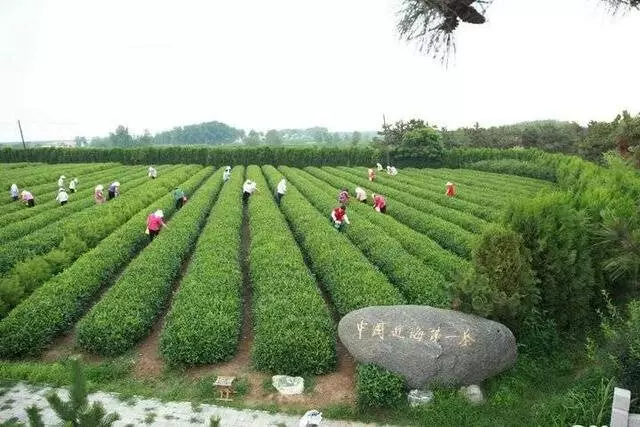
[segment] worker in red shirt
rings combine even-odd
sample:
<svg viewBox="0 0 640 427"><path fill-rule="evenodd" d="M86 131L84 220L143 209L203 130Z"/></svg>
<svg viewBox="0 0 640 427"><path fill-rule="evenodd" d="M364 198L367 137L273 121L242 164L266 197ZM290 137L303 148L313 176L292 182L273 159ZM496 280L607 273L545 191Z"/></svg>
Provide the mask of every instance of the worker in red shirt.
<svg viewBox="0 0 640 427"><path fill-rule="evenodd" d="M450 197L452 197L456 195L456 191L455 186L452 182L447 182L446 185L446 195Z"/></svg>
<svg viewBox="0 0 640 427"><path fill-rule="evenodd" d="M334 226L338 231L342 231L344 228L344 224L351 224L346 214L346 207L344 204L339 207L333 209L330 216L330 220Z"/></svg>
<svg viewBox="0 0 640 427"><path fill-rule="evenodd" d="M164 223L163 218L163 210L157 210L149 215L147 218L147 232L152 240L158 235L162 227L168 228L168 226Z"/></svg>
<svg viewBox="0 0 640 427"><path fill-rule="evenodd" d="M373 205L374 208L377 212L382 213L386 213L386 201L382 195L372 193Z"/></svg>

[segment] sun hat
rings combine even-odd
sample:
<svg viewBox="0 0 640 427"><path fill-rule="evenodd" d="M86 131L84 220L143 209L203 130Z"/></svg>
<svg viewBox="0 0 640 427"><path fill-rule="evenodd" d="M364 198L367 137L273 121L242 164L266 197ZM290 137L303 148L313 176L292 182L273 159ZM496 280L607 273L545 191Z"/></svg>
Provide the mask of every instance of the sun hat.
<svg viewBox="0 0 640 427"><path fill-rule="evenodd" d="M160 209L155 212L154 211L154 216L161 218L163 218L164 215L162 209L161 211Z"/></svg>

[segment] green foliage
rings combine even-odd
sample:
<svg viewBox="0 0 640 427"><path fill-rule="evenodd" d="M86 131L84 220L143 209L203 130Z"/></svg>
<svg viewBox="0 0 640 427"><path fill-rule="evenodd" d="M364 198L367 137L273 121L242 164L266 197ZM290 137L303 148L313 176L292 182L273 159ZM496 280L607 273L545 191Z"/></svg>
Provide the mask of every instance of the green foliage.
<svg viewBox="0 0 640 427"><path fill-rule="evenodd" d="M385 195L388 204L387 213L394 218L417 231L423 233L445 248L464 258L470 258L472 248L475 244L477 238L474 234L447 220L428 212L437 208L428 202L411 196L402 195L400 191L394 191L375 183L371 183L364 177L358 177L349 172L334 168L326 168L325 170L347 181L352 185L357 184L368 190L372 190ZM411 202L413 206L401 202L397 199L401 199L405 202ZM393 197L387 196L393 193Z"/></svg>
<svg viewBox="0 0 640 427"><path fill-rule="evenodd" d="M274 129L270 129L265 135L265 143L271 145L280 145L283 143L283 139L281 133Z"/></svg>
<svg viewBox="0 0 640 427"><path fill-rule="evenodd" d="M473 251L473 269L464 280L456 284L455 290L463 311L472 312L483 317L491 318L503 323L513 330L518 331L525 317L530 314L538 300L538 292L530 264L528 251L524 246L522 238L514 231L495 226L488 230L481 236L479 244Z"/></svg>
<svg viewBox="0 0 640 427"><path fill-rule="evenodd" d="M40 413L40 409L35 405L29 406L26 410L28 416L29 422L30 427L45 427L44 423L41 418Z"/></svg>
<svg viewBox="0 0 640 427"><path fill-rule="evenodd" d="M58 215L66 217L43 228L20 240L4 245L0 253L7 253L6 264L14 262L13 268L0 280L0 319L6 316L8 311L29 295L43 283L70 265L89 248L95 246L103 238L107 236L144 206L165 193L173 184L185 178L198 167L181 168L179 173L169 173L173 168L150 185L146 177L131 181L127 185L128 193L112 201L106 206L95 206L92 199L88 200L89 207L73 215L68 215L68 211L60 209L50 211ZM101 216L101 227L95 227L95 217L99 212ZM27 224L23 228L30 231L30 226L37 226L30 220L20 221ZM144 171L139 171L137 175L144 175ZM32 255L24 261L18 260ZM48 215L46 212L38 217Z"/></svg>
<svg viewBox="0 0 640 427"><path fill-rule="evenodd" d="M484 171L524 176L551 181L555 181L555 169L549 165L543 165L530 161L522 161L514 159L504 159L500 160L484 160L466 165L466 168Z"/></svg>
<svg viewBox="0 0 640 427"><path fill-rule="evenodd" d="M640 406L640 402L637 398L640 394L640 300L634 300L628 306L628 319L622 330L621 340L622 350L619 356L620 366L620 371L619 375L621 386L628 389L632 392L632 397L635 397L633 408L636 413Z"/></svg>
<svg viewBox="0 0 640 427"><path fill-rule="evenodd" d="M393 151L393 155L394 161L406 164L411 163L419 164L426 161L429 164L437 166L441 164L444 156L444 148L440 132L434 128L425 126L424 127L411 130L403 134L400 145Z"/></svg>
<svg viewBox="0 0 640 427"><path fill-rule="evenodd" d="M366 410L372 408L394 408L406 404L406 398L405 391L406 385L404 379L400 376L387 371L375 365L369 364L364 365L359 365L357 369L357 379L356 386L358 407L362 410Z"/></svg>
<svg viewBox="0 0 640 427"><path fill-rule="evenodd" d="M169 228L161 232L145 251L129 264L118 280L103 297L77 325L76 341L81 347L92 352L108 355L120 354L131 348L149 332L171 293L173 280L180 274L182 263L187 257L212 206L222 185L222 169L207 180L169 224ZM188 194L192 194L192 189L187 189Z"/></svg>
<svg viewBox="0 0 640 427"><path fill-rule="evenodd" d="M0 357L13 358L28 354L37 354L60 333L69 329L84 312L100 290L114 278L125 264L141 249L148 243L149 237L143 232L147 214L146 209L163 209L168 218L175 209L173 196L165 190L165 196L149 205L112 233L90 251L82 255L75 263L41 286L26 300L13 309L6 318L0 321ZM211 169L205 167L181 186L188 193L192 193L211 173ZM112 204L117 206L118 198ZM140 194L143 201L147 198ZM152 195L155 190L148 190Z"/></svg>
<svg viewBox="0 0 640 427"><path fill-rule="evenodd" d="M340 165L372 164L379 156L379 151L371 147L359 146L340 147L323 145L309 146L271 146L265 145L253 146L246 140L244 146L199 147L194 146L184 147L160 147L154 146L125 149L121 148L102 149L92 148L60 148L18 149L0 148L0 157L6 162L21 162L26 159L51 163L82 162L119 162L125 164L198 164L203 165L220 164L224 165L275 164L285 164L298 167L311 165L320 166L329 164ZM260 142L258 133L257 138L256 145ZM401 166L400 162L395 162L396 166Z"/></svg>
<svg viewBox="0 0 640 427"><path fill-rule="evenodd" d="M416 188L414 184L405 184L396 179L397 177L376 176L375 182L368 182L362 178L367 171L363 168L350 168L340 167L339 169L352 174L351 180L363 187L392 198L417 209L435 215L474 233L479 233L486 229L489 224L484 220L495 211L487 203L483 206L463 201L456 198L447 197L443 191L426 191Z"/></svg>
<svg viewBox="0 0 640 427"><path fill-rule="evenodd" d="M153 143L158 144L170 144L174 145L187 144L209 144L214 145L232 142L244 135L244 131L232 127L220 122L214 121L180 127L176 127L170 131L161 132L155 135L153 139Z"/></svg>
<svg viewBox="0 0 640 427"><path fill-rule="evenodd" d="M261 370L292 375L325 373L335 368L337 358L335 353L336 333L329 312L313 277L305 265L303 257L282 215L278 210L260 170L257 166L249 166L246 177L256 182L259 190L250 198L248 207L251 236L249 263L253 294L252 306L253 310L254 336L252 359L254 366Z"/></svg>
<svg viewBox="0 0 640 427"><path fill-rule="evenodd" d="M320 280L329 294L338 313L344 315L356 309L374 305L391 305L405 303L404 299L383 274L343 235L335 231L327 220L330 213L321 214L304 198L296 188L291 185L281 203L281 210L287 219L296 239L304 254L309 260L313 271ZM271 188L275 188L282 175L272 167L266 165L263 170Z"/></svg>
<svg viewBox="0 0 640 427"><path fill-rule="evenodd" d="M522 323L517 337L520 354L525 354L537 358L546 358L556 353L562 348L562 344L556 323L546 312L542 312L537 309L533 309L525 318Z"/></svg>
<svg viewBox="0 0 640 427"><path fill-rule="evenodd" d="M114 132L110 133L109 138L110 145L116 147L121 147L125 148L132 147L134 143L133 137L129 133L128 128L122 125L119 125Z"/></svg>
<svg viewBox="0 0 640 427"><path fill-rule="evenodd" d="M382 228L388 234L396 239L407 251L420 258L425 264L441 273L450 281L454 281L469 268L469 262L445 249L424 235L397 221L388 215L380 215L368 205L361 206L356 202L349 206L360 215L364 215L368 220ZM321 169L309 167L305 171L310 175L305 175L305 178L310 178L314 185L334 195L338 189L344 188L349 185L344 179L329 173Z"/></svg>
<svg viewBox="0 0 640 427"><path fill-rule="evenodd" d="M450 300L448 293L450 285L439 272L423 264L420 260L409 253L400 242L384 233L367 219L379 214L370 207L361 205L357 202L352 202L348 210L359 216L346 230L346 234L353 243L363 252L372 263L378 267L401 292L410 304L425 304L441 307L448 307ZM315 178L289 168L282 167L286 175L299 190L318 210L328 212L335 206L332 197L336 194L336 190L332 189L321 191L318 187L323 186L322 182Z"/></svg>
<svg viewBox="0 0 640 427"><path fill-rule="evenodd" d="M604 270L613 282L617 285L614 290L616 295L625 294L639 295L640 291L640 205L624 216L610 208L603 210L601 214L602 222L597 225L595 231L595 240L598 248L601 252L601 262Z"/></svg>
<svg viewBox="0 0 640 427"><path fill-rule="evenodd" d="M164 359L173 365L178 364L188 365L210 363L230 359L235 353L240 334L241 311L242 307L241 296L242 276L240 262L240 241L242 217L241 187L243 182L244 167L235 167L229 180L223 187L206 224L199 237L188 269L175 296L160 337L160 351Z"/></svg>
<svg viewBox="0 0 640 427"><path fill-rule="evenodd" d="M71 364L72 372L72 384L70 392L70 400L65 402L54 392L49 393L46 398L51 407L59 418L63 421L64 425L76 427L110 427L113 423L119 419L119 415L115 413L106 414L104 408L99 402L95 402L91 405L88 404L86 381L82 367L80 363L77 359L73 359ZM28 409L29 420L32 427L44 425L36 407L35 406Z"/></svg>
<svg viewBox="0 0 640 427"><path fill-rule="evenodd" d="M531 263L537 281L540 285L540 304L556 322L561 331L584 332L584 327L588 325L593 313L594 302L597 292L591 258L589 237L586 232L587 220L584 214L574 209L569 194L556 192L539 195L533 199L511 207L505 214L506 223L523 237L525 246L531 253Z"/></svg>

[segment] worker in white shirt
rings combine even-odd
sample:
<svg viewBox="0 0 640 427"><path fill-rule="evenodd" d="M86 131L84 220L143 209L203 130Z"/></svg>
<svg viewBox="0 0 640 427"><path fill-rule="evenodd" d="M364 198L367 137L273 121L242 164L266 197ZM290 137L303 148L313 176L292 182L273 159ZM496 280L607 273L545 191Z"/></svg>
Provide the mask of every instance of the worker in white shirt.
<svg viewBox="0 0 640 427"><path fill-rule="evenodd" d="M284 194L285 194L287 189L286 184L286 179L283 177L280 181L277 186L276 194L275 195L278 206L280 205L281 199Z"/></svg>
<svg viewBox="0 0 640 427"><path fill-rule="evenodd" d="M70 182L69 187L71 193L75 193L77 190L77 186L78 182L77 178L73 178Z"/></svg>
<svg viewBox="0 0 640 427"><path fill-rule="evenodd" d="M152 166L151 165L148 169L148 176L152 179L156 179L157 175L157 170Z"/></svg>
<svg viewBox="0 0 640 427"><path fill-rule="evenodd" d="M250 180L246 180L244 184L243 185L243 202L246 203L251 195L256 191L257 191L257 187L256 183Z"/></svg>
<svg viewBox="0 0 640 427"><path fill-rule="evenodd" d="M66 205L68 201L68 195L65 190L65 189L61 187L58 192L56 199L60 204L62 206Z"/></svg>
<svg viewBox="0 0 640 427"><path fill-rule="evenodd" d="M361 202L366 203L367 199L367 195L365 190L360 187L356 187L355 192L356 199L360 201Z"/></svg>
<svg viewBox="0 0 640 427"><path fill-rule="evenodd" d="M223 182L227 182L229 180L231 172L231 168L230 166L226 166L225 170L223 174Z"/></svg>
<svg viewBox="0 0 640 427"><path fill-rule="evenodd" d="M58 186L59 188L63 188L64 186L64 180L67 178L63 175L61 175L58 181Z"/></svg>
<svg viewBox="0 0 640 427"><path fill-rule="evenodd" d="M382 171L383 170L383 166L379 163L377 163L377 167L378 171Z"/></svg>
<svg viewBox="0 0 640 427"><path fill-rule="evenodd" d="M397 174L397 170L394 166L390 166L388 169L388 174L391 176L396 176Z"/></svg>

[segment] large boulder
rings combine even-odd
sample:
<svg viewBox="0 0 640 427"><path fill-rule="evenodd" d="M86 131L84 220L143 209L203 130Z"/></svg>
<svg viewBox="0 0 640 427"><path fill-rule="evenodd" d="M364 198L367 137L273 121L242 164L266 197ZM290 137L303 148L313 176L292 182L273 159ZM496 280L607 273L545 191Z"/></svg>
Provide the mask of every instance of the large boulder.
<svg viewBox="0 0 640 427"><path fill-rule="evenodd" d="M403 305L399 306L376 306L360 309L349 313L340 320L338 330L340 339L350 353L360 362L376 364L405 377L410 388L419 388L431 384L439 384L447 386L476 384L507 369L515 363L517 355L515 338L510 330L502 324L469 314L426 306Z"/></svg>

